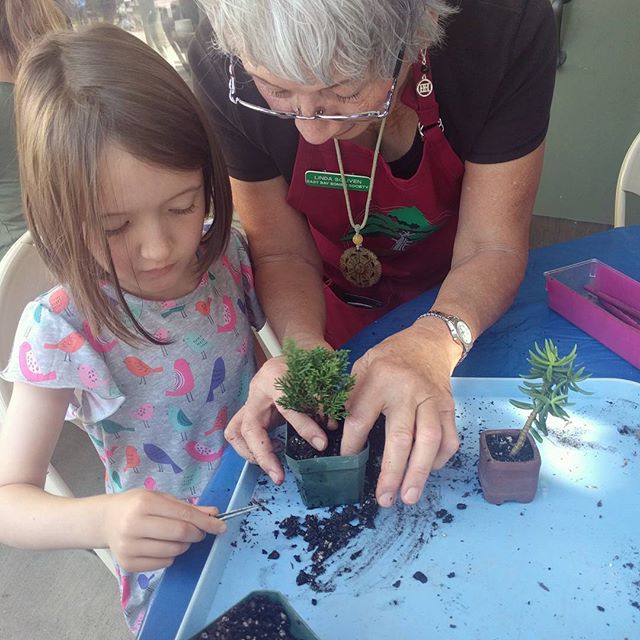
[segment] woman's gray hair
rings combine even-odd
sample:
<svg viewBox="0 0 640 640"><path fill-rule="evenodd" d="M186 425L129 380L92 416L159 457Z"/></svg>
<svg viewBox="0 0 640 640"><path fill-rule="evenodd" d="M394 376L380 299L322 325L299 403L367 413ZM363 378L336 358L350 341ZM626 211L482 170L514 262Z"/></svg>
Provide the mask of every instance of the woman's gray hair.
<svg viewBox="0 0 640 640"><path fill-rule="evenodd" d="M436 45L442 40L444 19L455 11L446 0L199 0L214 29L214 47L265 68L277 77L299 83L320 82L327 85L333 84L337 77L355 80L366 78L391 78L400 51L404 48L404 60L416 60L420 49Z"/></svg>

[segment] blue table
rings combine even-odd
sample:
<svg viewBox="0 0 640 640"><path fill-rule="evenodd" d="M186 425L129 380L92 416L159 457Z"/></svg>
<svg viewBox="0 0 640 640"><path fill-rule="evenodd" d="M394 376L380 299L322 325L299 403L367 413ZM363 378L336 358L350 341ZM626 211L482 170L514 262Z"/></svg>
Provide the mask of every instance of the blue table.
<svg viewBox="0 0 640 640"><path fill-rule="evenodd" d="M497 323L481 336L466 360L456 369L455 376L482 377L517 377L526 365L527 351L535 341L541 342L547 337L556 340L562 352L577 344L580 362L585 362L594 377L614 377L640 382L640 371L616 355L548 308L543 275L545 271L593 258L597 258L636 279L640 279L640 226L626 228L615 229L576 240L531 251L526 276L513 305ZM204 542L194 545L169 568L156 592L144 625L138 637L142 640L168 640L174 638L214 539L210 536ZM352 360L357 359L369 348L391 334L409 325L432 305L438 292L435 288L396 309L358 334L345 346L350 349ZM230 479L239 475L244 462L230 448L224 455L221 467L201 498L201 504L215 505L224 510L231 496L227 486L234 486Z"/></svg>

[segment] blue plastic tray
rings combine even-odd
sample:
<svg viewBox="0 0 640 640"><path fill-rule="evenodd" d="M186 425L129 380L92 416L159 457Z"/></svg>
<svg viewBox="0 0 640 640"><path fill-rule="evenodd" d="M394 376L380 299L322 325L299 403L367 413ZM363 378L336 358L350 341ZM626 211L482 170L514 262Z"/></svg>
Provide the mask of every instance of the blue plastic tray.
<svg viewBox="0 0 640 640"><path fill-rule="evenodd" d="M334 590L320 594L295 582L299 570L311 562L303 540L273 536L277 521L291 514L306 515L292 478L275 488L255 466L246 465L229 506L243 506L254 496L267 501L273 515L254 511L243 522L229 521L229 533L215 541L176 638L184 640L254 589L274 589L282 592L320 638L414 639L421 638L525 639L532 638L640 638L640 493L637 488L640 475L640 384L616 379L589 380L586 386L594 396L575 395L569 424L552 418L549 424L551 436L541 447L543 461L538 495L530 505L508 503L498 507L484 502L477 482L478 431L485 428L520 426L525 413L510 406L507 398L518 397L517 379L453 379L462 447L454 462L432 476L421 504L415 508L399 507L380 512L375 530L365 530L327 563L327 572L320 580ZM412 577L418 570L429 578L424 584ZM279 559L270 561L264 552L279 551ZM350 554L363 549L362 555L351 561ZM299 553L302 565L293 558Z"/></svg>

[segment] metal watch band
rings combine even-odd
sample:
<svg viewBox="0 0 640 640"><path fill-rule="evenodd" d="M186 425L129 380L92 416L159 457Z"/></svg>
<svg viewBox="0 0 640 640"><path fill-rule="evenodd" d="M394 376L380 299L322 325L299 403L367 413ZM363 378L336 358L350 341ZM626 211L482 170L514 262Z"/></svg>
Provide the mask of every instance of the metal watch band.
<svg viewBox="0 0 640 640"><path fill-rule="evenodd" d="M432 310L420 315L417 319L428 317L433 317L438 318L444 322L449 330L451 336L454 341L462 347L462 354L457 364L460 364L465 358L473 345L473 341L467 342L462 339L457 329L457 325L460 323L464 325L470 333L468 326L465 322L458 317L453 315L443 313L436 310Z"/></svg>

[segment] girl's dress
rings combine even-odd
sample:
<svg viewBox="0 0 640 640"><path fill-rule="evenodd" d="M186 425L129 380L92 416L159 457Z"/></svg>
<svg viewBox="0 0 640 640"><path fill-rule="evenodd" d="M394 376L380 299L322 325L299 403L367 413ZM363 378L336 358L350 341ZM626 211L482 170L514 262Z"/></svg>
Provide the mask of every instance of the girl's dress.
<svg viewBox="0 0 640 640"><path fill-rule="evenodd" d="M127 303L142 326L167 344L157 346L144 341L134 348L105 331L95 335L78 311L69 290L60 285L27 305L19 324L9 365L1 374L4 379L52 388L76 388L77 401L70 406L66 417L81 422L105 467L105 483L107 494L141 487L170 494L194 504L220 462L226 444L222 433L229 420L244 403L255 367L251 327L260 328L265 321L254 290L253 276L246 247L240 234L233 230L226 254L209 268L194 291L178 300L148 301L125 293ZM135 632L140 628L149 598L163 572L130 573L120 569L121 602L129 627Z"/></svg>

